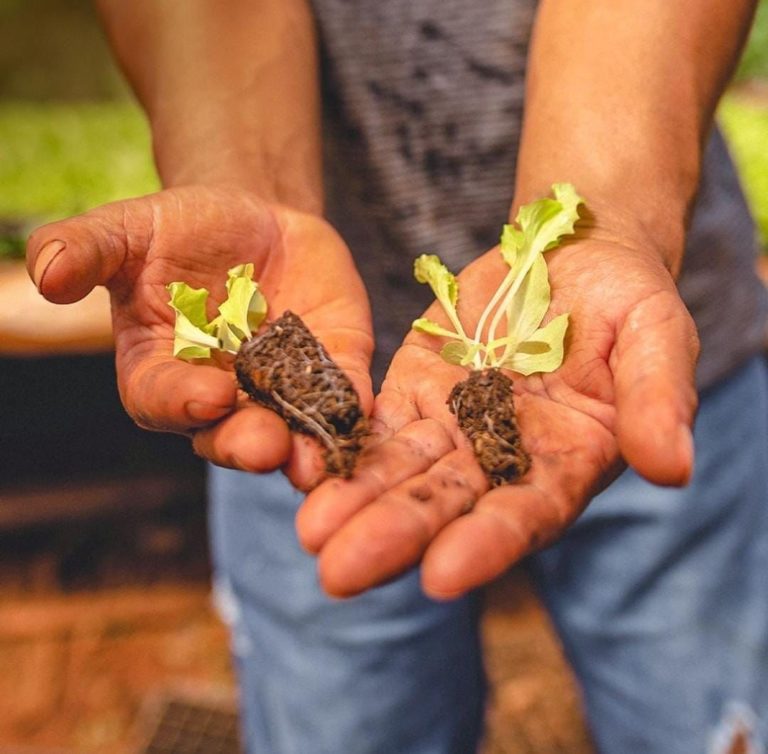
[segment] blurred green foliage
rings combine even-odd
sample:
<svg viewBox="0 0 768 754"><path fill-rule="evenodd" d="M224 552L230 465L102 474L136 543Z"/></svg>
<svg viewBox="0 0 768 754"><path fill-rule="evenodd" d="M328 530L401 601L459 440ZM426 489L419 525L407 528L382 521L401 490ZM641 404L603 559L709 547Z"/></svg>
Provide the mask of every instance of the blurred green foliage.
<svg viewBox="0 0 768 754"><path fill-rule="evenodd" d="M760 78L768 79L768 0L760 0L748 43L742 57L736 76L737 80Z"/></svg>
<svg viewBox="0 0 768 754"><path fill-rule="evenodd" d="M0 100L46 101L79 101L129 98L128 89L111 58L105 35L99 25L92 0L0 0Z"/></svg>
<svg viewBox="0 0 768 754"><path fill-rule="evenodd" d="M105 202L154 190L159 185L152 165L148 129L114 67L88 0L0 0L0 256L19 256L23 251L23 236L36 223L74 214ZM720 117L760 228L764 245L768 245L768 96L726 96L720 110ZM736 78L741 83L758 77L768 82L768 0L760 0L753 30Z"/></svg>
<svg viewBox="0 0 768 754"><path fill-rule="evenodd" d="M768 249L768 101L761 101L748 97L732 94L724 98L719 109L719 119L733 156L739 169L739 173L753 213L757 222L763 247Z"/></svg>
<svg viewBox="0 0 768 754"><path fill-rule="evenodd" d="M42 104L22 102L0 103L0 211L0 217L9 221L30 219L44 221L79 213L99 204L152 191L159 185L151 159L150 139L146 121L132 102L114 102L66 104ZM10 254L19 248L11 236L0 248L0 253Z"/></svg>

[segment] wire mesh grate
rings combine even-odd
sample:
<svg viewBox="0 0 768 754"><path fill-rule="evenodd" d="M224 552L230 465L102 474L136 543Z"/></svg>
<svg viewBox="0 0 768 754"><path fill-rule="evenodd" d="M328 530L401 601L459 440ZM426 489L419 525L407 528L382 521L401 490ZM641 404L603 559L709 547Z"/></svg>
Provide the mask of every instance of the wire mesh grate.
<svg viewBox="0 0 768 754"><path fill-rule="evenodd" d="M238 730L238 717L236 712L214 708L179 700L169 700L162 710L154 732L141 754L241 754Z"/></svg>

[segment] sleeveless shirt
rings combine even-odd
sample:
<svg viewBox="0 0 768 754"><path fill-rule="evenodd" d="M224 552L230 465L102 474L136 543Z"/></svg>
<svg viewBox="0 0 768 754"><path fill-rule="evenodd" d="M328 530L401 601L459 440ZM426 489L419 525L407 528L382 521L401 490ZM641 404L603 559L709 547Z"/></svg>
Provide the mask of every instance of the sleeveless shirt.
<svg viewBox="0 0 768 754"><path fill-rule="evenodd" d="M324 109L327 216L349 244L370 294L377 340L373 374L378 381L410 325L431 301L432 292L412 279L412 262L421 253L437 253L454 273L496 243L511 202L524 101L524 83L529 39L537 5L531 0L312 0L319 30ZM697 325L703 348L696 376L699 388L707 388L764 347L768 309L768 293L754 271L757 246L754 226L722 136L714 129L706 147L700 185L688 235L679 290Z"/></svg>

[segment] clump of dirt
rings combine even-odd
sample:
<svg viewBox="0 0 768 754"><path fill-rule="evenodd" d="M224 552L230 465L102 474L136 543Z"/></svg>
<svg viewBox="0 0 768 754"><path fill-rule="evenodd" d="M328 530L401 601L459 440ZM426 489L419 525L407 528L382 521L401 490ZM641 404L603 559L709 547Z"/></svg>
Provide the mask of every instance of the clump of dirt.
<svg viewBox="0 0 768 754"><path fill-rule="evenodd" d="M480 371L472 371L467 379L455 385L448 398L449 408L457 417L460 428L470 441L475 455L493 487L511 483L525 474L530 469L531 459L523 447L516 420L513 399L513 386L511 380L497 369L487 369Z"/></svg>
<svg viewBox="0 0 768 754"><path fill-rule="evenodd" d="M241 387L256 402L278 413L292 430L317 438L323 446L326 471L331 475L351 477L357 455L368 432L367 423L356 392L350 380L333 361L319 342L296 314L286 311L282 316L272 322L264 332L244 342L235 360L235 370Z"/></svg>

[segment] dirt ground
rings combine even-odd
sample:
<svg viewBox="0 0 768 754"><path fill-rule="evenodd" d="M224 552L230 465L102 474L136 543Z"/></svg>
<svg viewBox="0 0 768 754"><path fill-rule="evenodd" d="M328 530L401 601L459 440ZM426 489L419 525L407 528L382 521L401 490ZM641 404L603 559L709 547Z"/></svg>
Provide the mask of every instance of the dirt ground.
<svg viewBox="0 0 768 754"><path fill-rule="evenodd" d="M92 506L80 517L20 527L0 518L0 735L0 754L135 754L157 750L171 754L188 749L146 747L158 706L171 697L234 711L236 692L228 653L226 631L212 611L209 592L203 500L189 498L189 489L174 497L165 487L165 500L157 507L146 506L130 512L113 501L119 491L101 483L101 494L108 502L106 513L95 514ZM545 615L522 575L518 573L491 588L483 626L492 696L484 754L588 754L591 750L580 712L577 691ZM62 491L10 492L0 490L0 512L55 504ZM131 484L132 495L142 488L142 479Z"/></svg>

